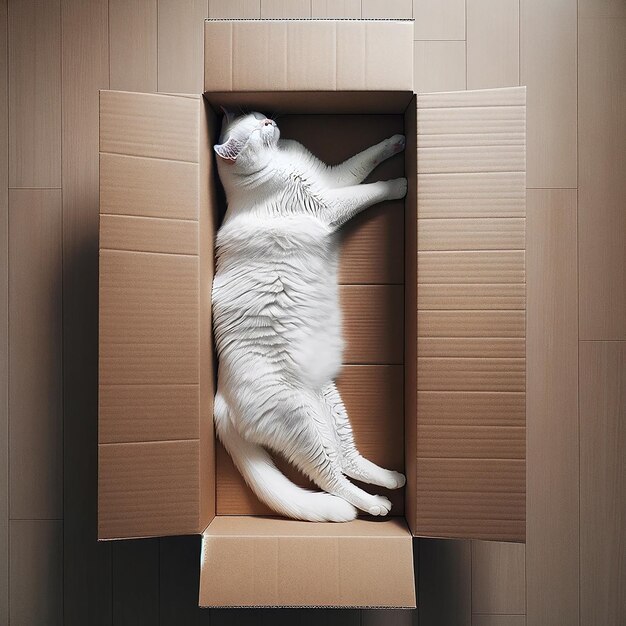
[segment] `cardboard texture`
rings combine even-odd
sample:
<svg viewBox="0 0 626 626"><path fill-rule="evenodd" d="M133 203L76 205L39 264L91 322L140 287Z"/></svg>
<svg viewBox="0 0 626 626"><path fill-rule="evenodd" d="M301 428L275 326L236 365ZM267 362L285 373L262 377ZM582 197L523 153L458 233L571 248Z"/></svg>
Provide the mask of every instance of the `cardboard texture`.
<svg viewBox="0 0 626 626"><path fill-rule="evenodd" d="M412 93L412 22L381 20L209 20L205 22L205 97L101 91L100 122L100 202L99 539L204 533L199 603L208 606L415 606L411 535L524 541L525 514L525 89L519 88L423 95ZM386 202L360 215L342 231L340 288L347 347L339 386L351 417L358 446L374 462L407 473L406 488L391 493L393 518L382 521L363 518L348 524L313 524L277 519L253 495L214 436L212 418L215 375L210 311L214 235L224 208L211 148L218 135L220 104L280 113L281 134L301 141L322 159L333 164L397 132L407 135L406 150L378 167L371 180L406 176L410 184L404 201ZM284 463L280 467L298 484L311 484Z"/></svg>
<svg viewBox="0 0 626 626"><path fill-rule="evenodd" d="M415 591L407 582L413 579L412 540L404 522L400 518L380 523L358 520L340 525L307 523L281 519L217 516L203 534L202 571L200 587L200 606L290 606L415 607Z"/></svg>

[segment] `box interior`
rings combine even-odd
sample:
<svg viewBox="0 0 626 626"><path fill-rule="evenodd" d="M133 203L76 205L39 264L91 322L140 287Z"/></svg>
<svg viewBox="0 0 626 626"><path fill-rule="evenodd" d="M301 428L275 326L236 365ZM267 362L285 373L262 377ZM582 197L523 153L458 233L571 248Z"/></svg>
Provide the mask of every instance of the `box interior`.
<svg viewBox="0 0 626 626"><path fill-rule="evenodd" d="M342 231L339 280L346 346L343 369L338 384L348 410L359 449L365 457L387 468L405 472L405 447L415 450L415 442L406 440L404 387L404 289L405 269L404 246L405 219L415 220L415 169L407 160L414 160L415 146L409 146L405 153L396 155L379 166L365 182L407 176L410 189L405 200L382 203L365 211L350 222ZM326 163L335 164L392 135L402 132L411 141L416 132L407 132L406 126L414 119L415 101L413 92L368 92L230 92L204 93L211 144L217 143L222 105L248 110L258 110L275 118L284 138L296 139ZM257 499L245 483L221 444L217 443L215 461L215 515L271 515L272 511ZM405 489L393 491L362 485L368 491L387 495L393 502L392 516L403 516L407 506ZM216 170L213 166L208 173L210 187L216 190L214 212L218 221L225 211L225 201ZM280 459L275 459L283 472L300 485L317 488L294 468ZM415 420L415 410L406 412L410 422Z"/></svg>

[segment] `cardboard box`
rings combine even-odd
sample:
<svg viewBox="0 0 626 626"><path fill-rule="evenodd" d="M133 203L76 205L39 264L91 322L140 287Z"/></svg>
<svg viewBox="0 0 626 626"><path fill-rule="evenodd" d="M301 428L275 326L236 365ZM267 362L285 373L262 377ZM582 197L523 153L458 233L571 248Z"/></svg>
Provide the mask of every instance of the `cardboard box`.
<svg viewBox="0 0 626 626"><path fill-rule="evenodd" d="M203 533L199 604L206 606L358 606L415 607L412 536L525 540L525 88L420 95L413 94L412 21L368 20L208 20L205 24L205 91L200 96L100 92L100 214L99 540ZM224 103L277 114L282 136L298 139L327 162L337 162L394 133L405 132L407 151L382 164L371 179L408 177L408 197L369 209L344 229L340 276L347 353L339 382L362 453L373 461L407 473L406 488L392 494L392 517L384 521L362 518L348 524L316 524L276 518L251 494L213 433L212 409L216 371L211 334L210 303L214 235L225 207L211 149L219 131L219 106ZM283 470L301 485L308 483L291 468Z"/></svg>

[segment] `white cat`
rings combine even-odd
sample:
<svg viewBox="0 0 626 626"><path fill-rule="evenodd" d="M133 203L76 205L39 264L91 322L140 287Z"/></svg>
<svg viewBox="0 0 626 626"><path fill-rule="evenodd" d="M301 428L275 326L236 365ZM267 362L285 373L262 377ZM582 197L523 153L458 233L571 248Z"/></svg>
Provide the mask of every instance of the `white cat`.
<svg viewBox="0 0 626 626"><path fill-rule="evenodd" d="M350 421L334 381L340 370L343 346L337 276L338 228L357 213L378 202L405 197L407 185L406 179L360 184L379 163L404 149L404 136L396 135L335 166L327 166L294 140L281 140L276 123L258 112L236 117L226 111L219 145L215 145L219 174L227 195L228 209L216 239L217 264L213 287L213 320L219 364L214 413L217 433L246 481L261 501L285 516L308 521L346 521L356 518L355 507L373 515L386 515L392 506L388 498L369 494L349 481L347 477L392 489L404 486L404 475L380 467L363 458L355 447ZM292 483L276 468L266 448L287 458L325 492L311 492Z"/></svg>

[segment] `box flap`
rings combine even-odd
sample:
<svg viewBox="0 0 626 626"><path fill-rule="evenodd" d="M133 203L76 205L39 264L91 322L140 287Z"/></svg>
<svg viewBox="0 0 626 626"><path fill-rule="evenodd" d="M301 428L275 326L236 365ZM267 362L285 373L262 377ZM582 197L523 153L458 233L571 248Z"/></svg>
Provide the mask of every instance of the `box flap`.
<svg viewBox="0 0 626 626"><path fill-rule="evenodd" d="M205 92L228 91L300 90L305 91L343 90L413 90L413 20L267 20L206 20L205 25Z"/></svg>
<svg viewBox="0 0 626 626"><path fill-rule="evenodd" d="M525 171L525 87L417 95L417 290L411 308L416 311L417 351L406 352L416 358L412 384L417 388L415 449L416 461L411 479L416 499L409 522L415 535L424 536L524 541L525 533Z"/></svg>
<svg viewBox="0 0 626 626"><path fill-rule="evenodd" d="M395 518L383 521L356 520L345 524L320 524L265 517L217 516L203 534L199 602L201 606L216 607L250 606L265 607L277 606L378 607L415 608L415 601L412 538L403 519Z"/></svg>
<svg viewBox="0 0 626 626"><path fill-rule="evenodd" d="M210 318L205 310L213 260L210 199L207 192L210 151L205 106L202 97L176 96L102 91L100 101L99 426L98 538L105 539L201 532L213 515L214 469L212 438L213 374L211 364Z"/></svg>

